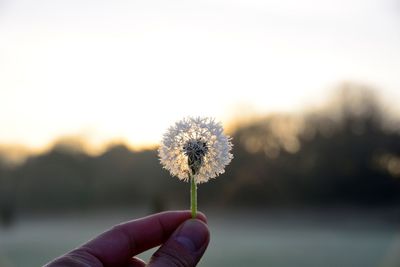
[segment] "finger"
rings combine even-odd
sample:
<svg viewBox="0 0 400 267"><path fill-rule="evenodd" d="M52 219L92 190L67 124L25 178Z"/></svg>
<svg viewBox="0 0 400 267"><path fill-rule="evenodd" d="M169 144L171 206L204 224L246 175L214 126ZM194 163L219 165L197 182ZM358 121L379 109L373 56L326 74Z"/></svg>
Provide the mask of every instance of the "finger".
<svg viewBox="0 0 400 267"><path fill-rule="evenodd" d="M206 224L200 220L192 219L184 222L159 249L155 252L150 261L148 266L151 267L191 267L196 266L204 253L208 245L210 237L208 228Z"/></svg>
<svg viewBox="0 0 400 267"><path fill-rule="evenodd" d="M95 267L104 267L101 261L93 255L87 252L80 249L76 249L60 257L45 265L44 267L62 267L66 266L73 267L84 267L88 266Z"/></svg>
<svg viewBox="0 0 400 267"><path fill-rule="evenodd" d="M106 266L112 266L121 265L131 258L133 256L165 242L165 241L181 223L191 217L190 211L175 211L171 212L163 212L140 219L117 225L110 230L102 234L93 240L82 246L82 248L97 257ZM203 214L199 214L199 218L202 218L205 222L205 217Z"/></svg>
<svg viewBox="0 0 400 267"><path fill-rule="evenodd" d="M142 260L138 258L134 257L135 258L131 258L125 267L145 267L146 265L146 263Z"/></svg>
<svg viewBox="0 0 400 267"><path fill-rule="evenodd" d="M139 219L120 224L105 232L92 240L55 261L59 264L65 261L70 262L75 261L83 265L70 265L73 266L87 266L82 264L90 263L89 266L120 266L126 264L133 256L158 245L162 244L174 231L180 224L191 217L190 211L173 211L160 213ZM198 218L206 223L206 218L204 214L199 213ZM47 267L60 266L53 263L52 262Z"/></svg>

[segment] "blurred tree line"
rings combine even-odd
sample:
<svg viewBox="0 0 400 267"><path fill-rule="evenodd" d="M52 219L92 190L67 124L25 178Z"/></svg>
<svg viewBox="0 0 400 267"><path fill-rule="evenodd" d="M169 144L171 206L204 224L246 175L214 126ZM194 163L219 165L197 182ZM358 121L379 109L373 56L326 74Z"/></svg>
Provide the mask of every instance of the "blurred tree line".
<svg viewBox="0 0 400 267"><path fill-rule="evenodd" d="M373 90L352 84L345 84L338 90L334 99L326 107L301 114L276 114L261 118L242 120L232 134L234 146L234 159L221 177L199 187L199 201L202 207L230 208L241 206L250 208L278 206L360 206L365 207L398 205L400 201L400 121L389 114L376 96ZM123 144L115 145L99 156L89 156L77 143L61 142L47 153L30 157L20 166L10 167L0 157L0 214L4 224L10 221L15 211L43 211L88 210L104 208L145 206L158 210L169 208L186 208L188 201L189 185L171 177L160 165L156 149L137 152L131 151Z"/></svg>

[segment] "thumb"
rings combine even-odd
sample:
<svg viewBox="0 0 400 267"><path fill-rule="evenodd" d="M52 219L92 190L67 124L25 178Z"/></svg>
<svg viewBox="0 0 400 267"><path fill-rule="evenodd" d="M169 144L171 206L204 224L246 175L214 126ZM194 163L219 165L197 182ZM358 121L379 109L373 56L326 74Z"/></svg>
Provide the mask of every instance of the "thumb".
<svg viewBox="0 0 400 267"><path fill-rule="evenodd" d="M208 245L210 237L209 231L207 225L203 222L197 219L190 219L181 224L169 238L153 255L148 265L150 267L191 267L196 266L206 249Z"/></svg>

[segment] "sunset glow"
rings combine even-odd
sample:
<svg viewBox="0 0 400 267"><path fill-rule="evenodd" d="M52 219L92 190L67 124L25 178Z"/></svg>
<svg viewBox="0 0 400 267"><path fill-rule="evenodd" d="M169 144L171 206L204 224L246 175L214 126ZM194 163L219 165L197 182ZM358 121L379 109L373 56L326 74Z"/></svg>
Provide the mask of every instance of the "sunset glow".
<svg viewBox="0 0 400 267"><path fill-rule="evenodd" d="M187 2L175 1L115 1L111 2L83 1L6 1L1 2L0 21L0 144L20 144L34 150L43 149L62 136L76 136L87 141L92 150L98 149L111 140L125 142L135 147L142 147L156 144L167 127L173 122L186 116L212 116L226 123L233 121L237 115L249 113L265 113L273 111L297 111L326 100L333 87L343 81L354 81L376 86L392 109L399 112L395 104L400 97L399 64L400 60L399 7L395 1L319 1L315 6L315 1L218 1Z"/></svg>

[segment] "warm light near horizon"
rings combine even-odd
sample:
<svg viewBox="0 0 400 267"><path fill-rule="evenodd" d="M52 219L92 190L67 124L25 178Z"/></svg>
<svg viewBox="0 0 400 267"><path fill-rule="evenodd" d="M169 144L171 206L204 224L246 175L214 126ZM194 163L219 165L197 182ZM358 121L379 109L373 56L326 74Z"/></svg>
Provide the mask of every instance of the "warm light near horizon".
<svg viewBox="0 0 400 267"><path fill-rule="evenodd" d="M208 1L204 2L116 1L100 5L95 1L55 1L45 0L32 2L20 0L3 2L0 24L0 144L23 144L35 149L43 148L60 136L72 135L83 136L95 147L109 140L122 140L134 146L154 144L171 123L185 116L213 116L227 124L238 114L248 112L239 108L250 105L255 112L294 111L326 99L327 90L343 80L353 80L381 87L388 99L400 99L398 69L400 40L398 19L392 11L392 1L322 1L317 6L308 1L299 1L294 8L290 1Z"/></svg>

